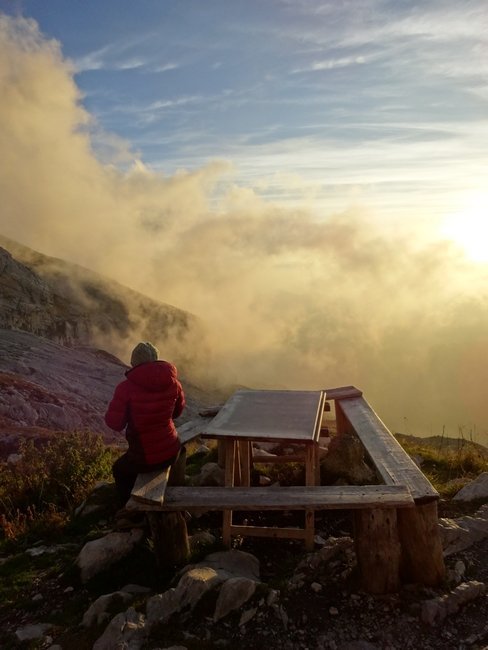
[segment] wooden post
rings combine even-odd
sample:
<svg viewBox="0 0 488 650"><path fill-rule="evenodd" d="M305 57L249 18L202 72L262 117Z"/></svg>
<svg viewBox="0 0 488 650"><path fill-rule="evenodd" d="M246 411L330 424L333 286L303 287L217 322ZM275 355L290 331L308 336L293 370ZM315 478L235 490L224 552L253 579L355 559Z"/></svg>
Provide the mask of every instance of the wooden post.
<svg viewBox="0 0 488 650"><path fill-rule="evenodd" d="M223 470L225 467L225 451L226 447L225 444L225 440L223 440L219 439L217 443L218 455L218 464Z"/></svg>
<svg viewBox="0 0 488 650"><path fill-rule="evenodd" d="M382 594L398 591L400 584L400 562L401 550L397 522L397 510L393 508L375 509L357 509L354 514L355 547L362 588L369 593Z"/></svg>
<svg viewBox="0 0 488 650"><path fill-rule="evenodd" d="M398 514L399 531L401 546L401 574L403 582L418 583L428 586L438 586L445 579L445 569L442 546L438 524L437 499L423 504L419 504L412 508L399 509Z"/></svg>
<svg viewBox="0 0 488 650"><path fill-rule="evenodd" d="M345 416L339 401L335 400L336 427L337 434L341 434L349 432L350 427L349 422Z"/></svg>
<svg viewBox="0 0 488 650"><path fill-rule="evenodd" d="M237 441L230 439L225 441L225 487L234 487L235 454L236 442ZM232 510L223 510L223 521L222 540L225 547L230 548L231 544Z"/></svg>
<svg viewBox="0 0 488 650"><path fill-rule="evenodd" d="M251 449L251 441L243 440L238 443L240 450L239 455L240 463L240 467L241 485L244 487L250 487L251 473L251 460L252 456Z"/></svg>
<svg viewBox="0 0 488 650"><path fill-rule="evenodd" d="M316 443L306 445L305 452L305 486L316 486L316 470L315 466L316 456ZM306 509L305 512L305 547L307 551L311 552L314 548L315 520L315 514L313 510Z"/></svg>
<svg viewBox="0 0 488 650"><path fill-rule="evenodd" d="M154 546L154 550L158 566L162 569L170 569L180 565L186 564L190 555L190 550L185 515L181 512L148 512L147 516ZM168 479L168 485L177 486L183 486L185 483L186 449L182 447L179 456L171 468Z"/></svg>

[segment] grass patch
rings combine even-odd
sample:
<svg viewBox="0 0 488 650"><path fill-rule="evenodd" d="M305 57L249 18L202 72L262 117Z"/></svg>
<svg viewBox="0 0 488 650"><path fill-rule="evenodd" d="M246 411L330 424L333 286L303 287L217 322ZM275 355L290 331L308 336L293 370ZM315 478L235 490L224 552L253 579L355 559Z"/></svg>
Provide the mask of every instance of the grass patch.
<svg viewBox="0 0 488 650"><path fill-rule="evenodd" d="M398 436L401 445L410 456L421 458L421 470L445 499L453 496L466 484L478 477L483 472L488 471L488 458L484 450L468 443L456 445L439 443L435 445L424 442L418 438L414 440L406 436Z"/></svg>

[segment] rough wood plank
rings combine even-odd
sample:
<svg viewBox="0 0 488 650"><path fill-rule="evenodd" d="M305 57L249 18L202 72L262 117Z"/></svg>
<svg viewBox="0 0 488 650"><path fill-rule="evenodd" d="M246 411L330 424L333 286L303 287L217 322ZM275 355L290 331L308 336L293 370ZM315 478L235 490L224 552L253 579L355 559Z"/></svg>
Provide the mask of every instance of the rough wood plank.
<svg viewBox="0 0 488 650"><path fill-rule="evenodd" d="M362 396L362 391L353 386L346 386L343 387L324 389L325 395L326 400L336 400L354 398Z"/></svg>
<svg viewBox="0 0 488 650"><path fill-rule="evenodd" d="M170 468L166 469L147 473L140 473L137 478L133 489L130 495L133 499L142 503L155 504L163 505L165 493L167 487L170 470Z"/></svg>
<svg viewBox="0 0 488 650"><path fill-rule="evenodd" d="M232 525L230 531L232 536L253 537L258 537L279 538L305 540L306 536L306 529L292 528L269 527L263 526L244 526Z"/></svg>
<svg viewBox="0 0 488 650"><path fill-rule="evenodd" d="M357 398L341 400L339 406L352 429L360 439L371 460L382 479L388 485L406 485L417 503L440 498L439 494L383 423L377 415L363 398Z"/></svg>
<svg viewBox="0 0 488 650"><path fill-rule="evenodd" d="M395 508L412 507L414 502L407 488L403 486L379 486L317 486L263 487L167 487L163 504L137 504L137 509L170 511L168 510L250 510L351 509L376 507L383 508Z"/></svg>
<svg viewBox="0 0 488 650"><path fill-rule="evenodd" d="M200 436L205 427L208 422L208 419L200 418L185 423L177 428L178 434L179 439L182 445L187 443Z"/></svg>
<svg viewBox="0 0 488 650"><path fill-rule="evenodd" d="M264 390L239 390L227 401L218 414L206 427L203 436L213 438L227 438L270 441L306 442L318 438L323 411L324 396L322 391Z"/></svg>

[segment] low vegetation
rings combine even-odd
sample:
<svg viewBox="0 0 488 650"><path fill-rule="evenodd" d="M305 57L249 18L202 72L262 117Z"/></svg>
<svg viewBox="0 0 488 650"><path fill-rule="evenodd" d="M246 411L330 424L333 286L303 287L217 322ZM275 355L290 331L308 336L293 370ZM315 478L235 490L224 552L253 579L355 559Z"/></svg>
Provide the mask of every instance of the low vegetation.
<svg viewBox="0 0 488 650"><path fill-rule="evenodd" d="M483 446L461 439L451 439L440 436L425 439L398 434L397 439L407 452L412 457L419 463L422 471L429 479L443 497L450 498L465 484L473 480L483 472L488 471L488 450Z"/></svg>
<svg viewBox="0 0 488 650"><path fill-rule="evenodd" d="M0 474L0 525L5 541L34 536L55 537L64 527L73 511L89 493L97 481L111 478L111 468L114 457L112 450L105 445L101 437L87 432L79 433L59 433L46 443L38 448L32 440L22 441L19 451L20 459L15 463L3 463Z"/></svg>

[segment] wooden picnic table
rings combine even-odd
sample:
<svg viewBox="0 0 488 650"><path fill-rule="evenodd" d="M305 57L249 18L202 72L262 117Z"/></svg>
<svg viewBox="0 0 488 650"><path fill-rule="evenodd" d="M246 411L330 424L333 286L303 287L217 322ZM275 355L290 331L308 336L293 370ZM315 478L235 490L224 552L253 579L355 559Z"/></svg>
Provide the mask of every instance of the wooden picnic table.
<svg viewBox="0 0 488 650"><path fill-rule="evenodd" d="M226 403L202 433L202 437L218 440L225 467L225 488L250 487L251 471L253 462L267 463L274 462L303 462L305 466L305 486L320 486L320 471L318 448L325 398L324 391L282 390L238 390ZM305 510L305 525L303 529L254 526L234 526L232 510L223 510L223 544L230 547L232 535L282 537L305 540L306 548L312 551L314 543L314 510ZM253 458L252 442L281 443L303 446L302 455L284 456L261 456Z"/></svg>
<svg viewBox="0 0 488 650"><path fill-rule="evenodd" d="M212 421L202 428L201 436L218 439L225 468L225 485L221 487L201 487L184 485L184 481L168 482L170 469L139 475L127 507L145 511L150 519L154 545L161 563L181 562L188 546L185 523L180 511L223 510L223 543L229 547L233 535L303 539L308 550L314 546L314 510L349 509L353 517L354 540L360 578L363 588L372 593L386 593L397 590L402 582L415 582L436 587L444 579L445 569L438 525L437 505L439 494L404 450L363 397L361 391L352 385L318 391L250 390L237 391L226 403ZM358 437L376 473L378 483L368 485L320 486L318 444L323 413L330 402L334 403L337 435ZM252 462L304 462L305 470L305 486L250 487ZM232 511L266 511L301 510L305 512L304 529L233 525ZM252 443L260 441L302 445L304 452L271 456L252 454Z"/></svg>

